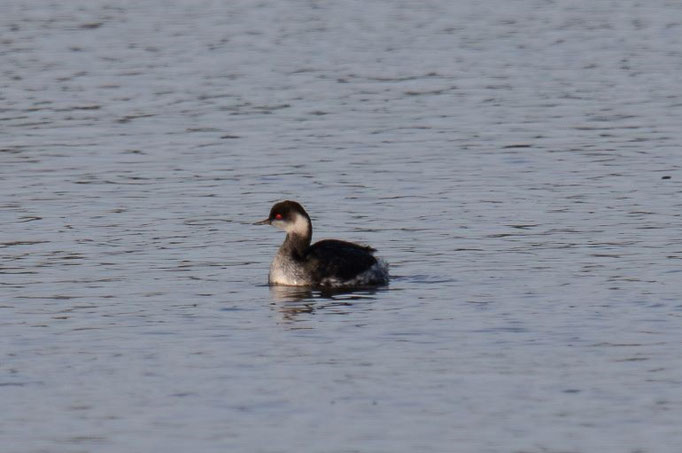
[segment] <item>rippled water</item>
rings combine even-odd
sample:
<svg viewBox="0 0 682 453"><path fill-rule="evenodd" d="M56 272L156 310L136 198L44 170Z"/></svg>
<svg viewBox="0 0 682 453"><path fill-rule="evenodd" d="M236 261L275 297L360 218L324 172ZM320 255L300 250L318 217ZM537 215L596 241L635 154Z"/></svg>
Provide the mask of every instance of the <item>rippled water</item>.
<svg viewBox="0 0 682 453"><path fill-rule="evenodd" d="M0 406L0 440L4 452L236 451L263 452L677 452L682 441L682 358L682 233L682 5L672 1L455 1L101 2L4 2L0 7ZM265 286L269 263L283 236L276 230L249 225L266 215L272 202L285 198L301 200L313 218L317 238L332 237L371 243L391 265L393 279L389 289L332 294Z"/></svg>

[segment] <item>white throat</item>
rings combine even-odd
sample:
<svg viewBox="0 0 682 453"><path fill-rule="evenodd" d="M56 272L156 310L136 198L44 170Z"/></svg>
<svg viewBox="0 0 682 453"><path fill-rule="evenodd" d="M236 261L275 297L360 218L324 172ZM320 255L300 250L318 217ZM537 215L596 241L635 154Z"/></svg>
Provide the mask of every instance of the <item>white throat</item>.
<svg viewBox="0 0 682 453"><path fill-rule="evenodd" d="M309 228L309 222L307 218L302 215L297 213L295 217L293 222L288 222L286 226L285 231L289 234L293 234L304 235L308 234Z"/></svg>
<svg viewBox="0 0 682 453"><path fill-rule="evenodd" d="M293 222L273 221L272 225L287 232L289 234L294 234L304 236L309 234L309 230L310 226L307 218L300 214L296 213Z"/></svg>

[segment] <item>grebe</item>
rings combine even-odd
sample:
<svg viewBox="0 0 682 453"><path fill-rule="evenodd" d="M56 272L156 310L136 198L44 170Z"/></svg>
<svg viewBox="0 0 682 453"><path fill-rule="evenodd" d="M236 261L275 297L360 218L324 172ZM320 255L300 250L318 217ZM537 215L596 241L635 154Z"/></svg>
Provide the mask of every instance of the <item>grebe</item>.
<svg viewBox="0 0 682 453"><path fill-rule="evenodd" d="M305 210L298 202L286 200L277 203L272 207L268 218L256 223L257 225L268 224L283 230L288 234L271 263L269 275L269 285L276 285L326 287L354 287L384 285L388 283L388 266L384 261L373 256L374 248L340 240L326 239L311 245L312 227L310 218Z"/></svg>

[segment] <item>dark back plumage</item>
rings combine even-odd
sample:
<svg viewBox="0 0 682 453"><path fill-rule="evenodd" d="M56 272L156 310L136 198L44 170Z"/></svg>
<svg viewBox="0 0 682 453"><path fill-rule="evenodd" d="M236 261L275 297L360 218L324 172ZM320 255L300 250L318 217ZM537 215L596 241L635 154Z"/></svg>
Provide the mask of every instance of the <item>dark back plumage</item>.
<svg viewBox="0 0 682 453"><path fill-rule="evenodd" d="M378 262L372 254L375 250L373 248L339 240L327 239L318 242L309 247L304 258L305 264L311 275L317 280L321 280L328 276L335 276L341 279L350 279L367 270Z"/></svg>

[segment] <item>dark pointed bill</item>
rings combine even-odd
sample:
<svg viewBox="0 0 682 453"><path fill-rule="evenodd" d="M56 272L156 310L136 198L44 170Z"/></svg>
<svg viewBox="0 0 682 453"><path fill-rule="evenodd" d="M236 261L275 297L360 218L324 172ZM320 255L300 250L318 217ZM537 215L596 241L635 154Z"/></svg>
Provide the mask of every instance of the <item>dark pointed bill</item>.
<svg viewBox="0 0 682 453"><path fill-rule="evenodd" d="M261 225L270 224L271 222L269 218L268 219L264 219L264 220L253 223L253 225Z"/></svg>

